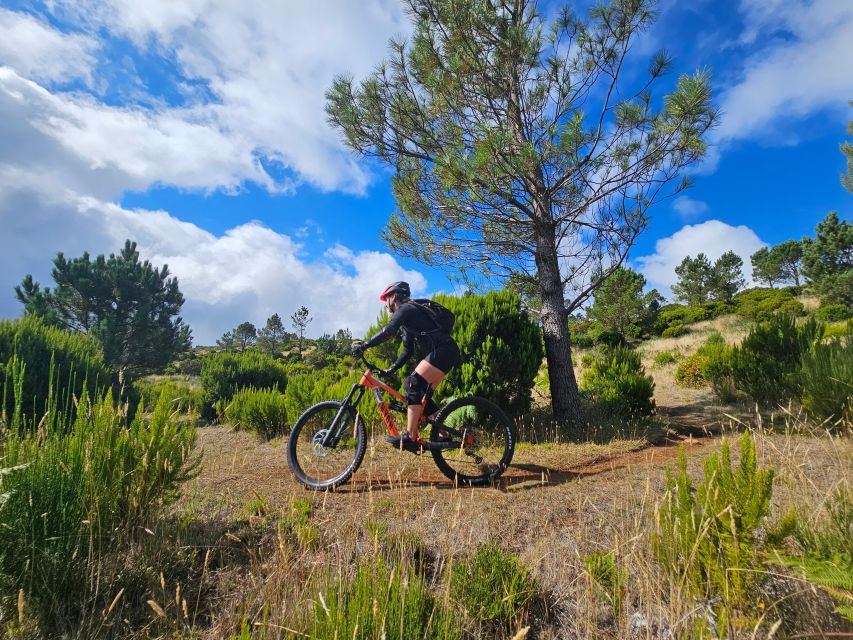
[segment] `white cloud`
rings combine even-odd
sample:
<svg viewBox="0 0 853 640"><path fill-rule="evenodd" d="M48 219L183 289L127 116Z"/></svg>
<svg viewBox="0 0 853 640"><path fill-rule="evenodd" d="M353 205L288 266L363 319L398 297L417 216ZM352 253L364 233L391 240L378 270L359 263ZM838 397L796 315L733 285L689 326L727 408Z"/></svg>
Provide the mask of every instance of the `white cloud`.
<svg viewBox="0 0 853 640"><path fill-rule="evenodd" d="M0 243L0 317L17 315L22 307L12 297L13 288L27 272L46 285L52 284L49 277L50 259L60 250L68 256L118 252L127 237L136 240L142 257L157 265L168 264L172 274L177 276L186 300L182 315L193 330L195 344L211 344L226 330L246 320L261 325L274 312L286 319L302 304L310 308L314 319L307 332L313 336L347 327L361 336L378 315L381 308L377 295L391 280L408 280L417 294L425 291L427 281L419 272L404 269L390 254L370 251L354 251L339 245L318 260L307 259L300 243L257 222L240 225L217 237L193 224L181 221L163 211L129 210L91 198L66 194L66 200L51 202L31 191L5 192L5 201L0 201L0 225L4 230ZM27 214L12 214L13 204L19 205Z"/></svg>
<svg viewBox="0 0 853 640"><path fill-rule="evenodd" d="M692 199L686 196L682 196L675 199L672 204L673 208L683 220L691 220L701 216L709 210L708 204L703 201Z"/></svg>
<svg viewBox="0 0 853 640"><path fill-rule="evenodd" d="M252 180L271 190L288 190L303 179L322 189L363 193L371 179L367 171L344 147L339 134L326 123L324 92L338 73L349 73L361 78L386 56L388 38L409 31L410 25L397 0L358 2L334 0L319 3L246 1L240 3L206 0L133 2L129 1L59 0L49 5L59 19L88 35L66 36L26 14L4 11L6 21L42 34L42 41L57 44L18 48L4 62L21 78L38 82L63 80L89 73L88 80L109 95L110 76L93 67L88 53L106 37L124 39L144 54L153 53L174 64L182 78L158 77L155 81L179 93L186 89L185 80L206 87L189 105L177 109L141 92L135 70L131 80L137 100L118 107L101 103L95 97L66 93L24 96L47 110L36 109L31 119L96 167L115 166L139 190L158 183L199 189L233 189L243 181ZM60 42L67 50L73 45L82 50L49 67L43 50L61 54Z"/></svg>
<svg viewBox="0 0 853 640"><path fill-rule="evenodd" d="M744 262L744 275L748 283L751 282L750 256L756 251L767 245L746 225L732 226L718 220L711 220L695 225L686 225L672 235L658 240L655 245L655 254L634 259L635 266L646 278L649 287L655 288L663 295L671 297L671 286L677 282L675 268L687 256L695 257L700 253L704 253L712 263L724 253L731 250L741 257Z"/></svg>
<svg viewBox="0 0 853 640"><path fill-rule="evenodd" d="M100 45L94 38L78 34L65 34L39 21L31 15L0 8L0 65L12 67L23 75L42 82L64 82L78 79L90 84L92 79L92 69L96 61L95 54Z"/></svg>
<svg viewBox="0 0 853 640"><path fill-rule="evenodd" d="M741 73L723 92L721 97L722 121L711 137L717 143L746 138L764 138L773 133L775 142L792 143L791 133L782 128L785 123L826 110L837 114L839 124L848 117L847 100L853 98L853 74L846 72L846 66L853 55L853 3L839 0L742 0L740 9L746 23L740 39L742 44L756 45L745 59Z"/></svg>

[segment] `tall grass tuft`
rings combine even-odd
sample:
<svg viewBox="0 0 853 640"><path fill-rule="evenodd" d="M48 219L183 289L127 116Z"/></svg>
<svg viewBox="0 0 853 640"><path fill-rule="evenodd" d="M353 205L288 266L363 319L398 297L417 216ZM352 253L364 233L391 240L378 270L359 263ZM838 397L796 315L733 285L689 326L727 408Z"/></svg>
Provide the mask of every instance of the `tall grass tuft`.
<svg viewBox="0 0 853 640"><path fill-rule="evenodd" d="M667 473L667 494L656 515L656 528L653 535L656 554L663 567L690 597L709 600L719 599L718 612L724 620L732 620L735 612L746 606L748 592L755 582L758 546L755 535L769 509L774 473L772 469L757 469L755 446L749 432L744 432L740 445L740 460L736 469L732 468L728 441L724 439L719 457L715 452L704 462L704 479L695 489L687 472L684 451L680 451L678 472L674 475Z"/></svg>
<svg viewBox="0 0 853 640"><path fill-rule="evenodd" d="M288 429L287 414L284 395L277 390L248 388L237 392L225 406L223 413L228 421L236 428L249 430L267 439L282 435Z"/></svg>
<svg viewBox="0 0 853 640"><path fill-rule="evenodd" d="M199 462L190 456L195 439L194 428L180 425L172 414L170 397L162 396L147 424L140 415L128 423L127 415L115 406L111 391L92 401L84 391L73 417L58 410L56 390L48 406L58 419L42 422L37 430L21 429L14 421L0 446L0 548L0 583L5 583L5 598L21 594L36 611L45 630L57 631L68 628L81 614L87 595L98 589L97 556L127 543L161 506L175 497L179 484L193 475Z"/></svg>
<svg viewBox="0 0 853 640"><path fill-rule="evenodd" d="M475 620L506 626L518 621L525 615L528 606L537 591L537 582L517 557L504 551L494 544L485 544L478 547L472 558L463 561L453 566L450 578L450 587L453 598L462 605Z"/></svg>
<svg viewBox="0 0 853 640"><path fill-rule="evenodd" d="M198 415L203 411L204 397L202 389L196 386L169 378L158 379L145 378L134 381L133 385L139 398L139 408L144 411L152 411L163 395L168 396L172 401L173 410L183 414L192 413Z"/></svg>
<svg viewBox="0 0 853 640"><path fill-rule="evenodd" d="M454 640L462 637L462 628L443 604L431 594L423 577L409 567L399 564L389 567L381 558L375 561L358 565L352 578L340 577L334 580L332 586L320 595L315 605L310 637L319 640L335 640L342 638L421 640Z"/></svg>

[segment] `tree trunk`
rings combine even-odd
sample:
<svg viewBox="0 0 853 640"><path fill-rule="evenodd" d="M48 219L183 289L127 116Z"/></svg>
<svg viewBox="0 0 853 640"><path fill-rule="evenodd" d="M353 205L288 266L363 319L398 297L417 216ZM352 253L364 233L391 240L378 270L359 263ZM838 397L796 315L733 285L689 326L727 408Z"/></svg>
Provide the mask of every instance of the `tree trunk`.
<svg viewBox="0 0 853 640"><path fill-rule="evenodd" d="M571 361L571 348L567 314L553 231L548 224L537 225L536 242L536 261L539 278L541 301L541 317L554 419L560 424L569 425L579 429L583 421L578 387Z"/></svg>

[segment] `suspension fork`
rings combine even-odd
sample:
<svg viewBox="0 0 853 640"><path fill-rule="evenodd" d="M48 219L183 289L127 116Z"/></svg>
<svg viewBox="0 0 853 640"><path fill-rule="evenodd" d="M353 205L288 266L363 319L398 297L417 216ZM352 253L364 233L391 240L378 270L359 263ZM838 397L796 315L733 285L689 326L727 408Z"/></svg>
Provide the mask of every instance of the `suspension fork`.
<svg viewBox="0 0 853 640"><path fill-rule="evenodd" d="M356 382L352 387L342 403L326 434L321 443L323 447L336 446L342 434L343 426L341 419L351 408L357 406L362 398L365 391L365 387Z"/></svg>

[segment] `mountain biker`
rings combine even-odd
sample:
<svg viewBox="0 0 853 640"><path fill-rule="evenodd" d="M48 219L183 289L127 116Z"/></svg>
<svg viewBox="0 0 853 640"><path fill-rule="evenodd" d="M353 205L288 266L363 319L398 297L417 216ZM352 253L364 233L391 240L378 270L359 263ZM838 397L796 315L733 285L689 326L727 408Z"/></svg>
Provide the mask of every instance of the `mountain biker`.
<svg viewBox="0 0 853 640"><path fill-rule="evenodd" d="M399 331L402 335L403 349L396 362L386 370L376 371L380 375L388 375L401 368L413 353L416 343L426 355L405 380L404 395L408 404L406 433L396 437L386 435L386 440L394 446L416 453L426 444L419 437L419 421L424 410L422 402L426 396L426 415L432 417L438 409L431 397L434 390L460 358L460 353L457 345L448 332L442 329L423 305L411 299L410 287L407 282L398 281L387 286L379 297L385 304L388 311L393 314L389 322L376 334L364 343L353 343L352 355L359 358L366 349L376 346L394 337Z"/></svg>

